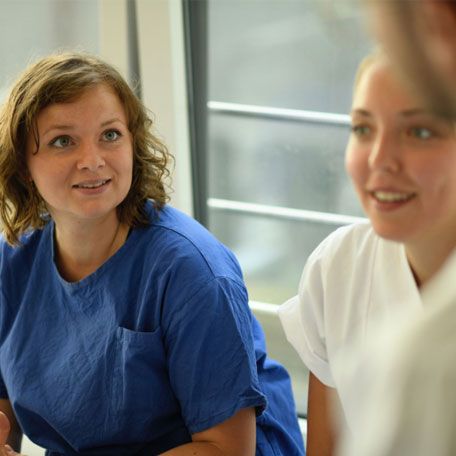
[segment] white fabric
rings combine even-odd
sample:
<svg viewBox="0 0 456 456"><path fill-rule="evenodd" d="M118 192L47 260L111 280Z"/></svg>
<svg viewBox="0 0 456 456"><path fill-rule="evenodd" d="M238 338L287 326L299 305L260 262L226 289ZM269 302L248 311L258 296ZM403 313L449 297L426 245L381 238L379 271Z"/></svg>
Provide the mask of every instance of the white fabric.
<svg viewBox="0 0 456 456"><path fill-rule="evenodd" d="M366 342L367 336L378 326L389 325L391 321L396 319L399 313L415 313L422 308L421 298L406 258L405 251L401 244L384 240L375 234L368 222L340 228L327 237L310 256L305 266L299 288L299 294L282 305L279 310L279 315L287 337L311 372L323 383L337 389L346 417L349 423L353 397L347 398L345 381L345 358L341 356L351 347L355 347Z"/></svg>
<svg viewBox="0 0 456 456"><path fill-rule="evenodd" d="M346 435L340 452L341 456L399 456L407 455L420 456L456 456L456 279L456 251L441 271L423 291L422 298L425 310L405 326L397 327L394 335L385 335L358 361L356 370L351 372L351 379L347 375L347 381L351 381L351 397L359 396L361 390L366 399L362 402L356 401L356 411L351 434Z"/></svg>

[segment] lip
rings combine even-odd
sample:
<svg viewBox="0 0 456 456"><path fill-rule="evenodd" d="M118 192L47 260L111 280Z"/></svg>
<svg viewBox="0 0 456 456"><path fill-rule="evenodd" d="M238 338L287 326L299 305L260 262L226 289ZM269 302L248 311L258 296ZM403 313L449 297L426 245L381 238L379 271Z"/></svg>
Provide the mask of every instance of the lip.
<svg viewBox="0 0 456 456"><path fill-rule="evenodd" d="M73 185L72 188L82 194L87 195L96 195L104 192L110 184L112 179L107 178L105 179L93 179L81 181Z"/></svg>
<svg viewBox="0 0 456 456"><path fill-rule="evenodd" d="M73 184L73 187L78 188L92 188L100 186L107 183L107 182L111 180L110 178L99 178L97 179L88 179L78 182L75 184Z"/></svg>
<svg viewBox="0 0 456 456"><path fill-rule="evenodd" d="M417 194L414 192L407 191L389 188L376 188L367 190L367 193L370 199L374 204L375 208L382 211L394 211L403 207L407 205L416 198Z"/></svg>

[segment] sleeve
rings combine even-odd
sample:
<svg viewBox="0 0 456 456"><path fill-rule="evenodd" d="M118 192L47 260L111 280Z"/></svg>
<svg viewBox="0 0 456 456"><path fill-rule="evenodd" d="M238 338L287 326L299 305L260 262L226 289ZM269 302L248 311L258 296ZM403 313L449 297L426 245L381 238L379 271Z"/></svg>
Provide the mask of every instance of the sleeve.
<svg viewBox="0 0 456 456"><path fill-rule="evenodd" d="M252 315L248 306L248 298L244 285L227 278L214 278L197 292L183 305L173 311L165 332L165 338L167 347L170 382L179 401L185 423L191 433L201 432L222 422L235 414L240 408L255 407L259 415L266 406L266 399L260 389L257 372L252 327Z"/></svg>
<svg viewBox="0 0 456 456"><path fill-rule="evenodd" d="M325 286L328 286L325 282L326 274L324 269L323 260L326 254L326 248L327 242L324 241L310 256L304 268L299 287L299 294L286 302L279 308L279 316L288 341L293 346L308 369L324 384L331 387L335 387L327 352L327 335L325 329Z"/></svg>
<svg viewBox="0 0 456 456"><path fill-rule="evenodd" d="M5 322L7 319L7 308L3 291L0 287L0 340L2 340L4 331ZM0 399L8 399L8 395L6 387L3 379L3 375L1 372L1 366L0 369ZM2 271L3 273L3 263L0 259L0 283L4 283L3 276ZM1 258L3 259L5 255L3 255L3 250L0 246L0 250Z"/></svg>
<svg viewBox="0 0 456 456"><path fill-rule="evenodd" d="M0 399L8 399L8 395L5 384L4 385L3 378L0 373Z"/></svg>

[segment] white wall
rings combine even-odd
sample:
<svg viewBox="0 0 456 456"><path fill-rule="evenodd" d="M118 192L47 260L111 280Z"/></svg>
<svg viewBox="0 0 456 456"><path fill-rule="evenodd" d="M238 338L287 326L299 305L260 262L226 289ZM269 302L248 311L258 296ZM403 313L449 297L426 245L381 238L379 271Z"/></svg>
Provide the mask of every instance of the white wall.
<svg viewBox="0 0 456 456"><path fill-rule="evenodd" d="M143 101L146 105L155 115L155 125L160 135L176 159L173 183L174 191L172 198L172 205L191 215L193 214L192 191L188 121L188 111L185 68L184 39L182 5L179 0L137 0L137 10L139 41L139 51Z"/></svg>

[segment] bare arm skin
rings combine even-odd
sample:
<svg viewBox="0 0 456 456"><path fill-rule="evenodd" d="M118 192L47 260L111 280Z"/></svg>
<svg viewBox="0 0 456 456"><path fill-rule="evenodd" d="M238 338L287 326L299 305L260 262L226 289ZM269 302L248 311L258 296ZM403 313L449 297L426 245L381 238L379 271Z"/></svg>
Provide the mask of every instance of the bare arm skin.
<svg viewBox="0 0 456 456"><path fill-rule="evenodd" d="M320 382L316 376L310 373L309 380L308 405L308 418L307 445L307 456L335 456L335 445L337 438L337 431L334 422L334 418L338 415L342 416L341 408L339 404L339 400L335 389L327 386Z"/></svg>
<svg viewBox="0 0 456 456"><path fill-rule="evenodd" d="M9 444L15 451L20 451L21 447L22 437L22 431L17 421L9 400L5 399L0 399L0 412L4 413L8 419L9 423L9 430L7 427L6 429L7 423L3 420L0 421L0 444Z"/></svg>
<svg viewBox="0 0 456 456"><path fill-rule="evenodd" d="M254 456L256 445L256 425L255 412L253 408L242 409L229 419L205 431L198 433L192 435L193 442L168 451L161 455L164 456ZM5 451L5 443L19 452L22 439L22 433L18 424L11 406L8 400L0 399L0 456L22 456L17 453L13 453Z"/></svg>
<svg viewBox="0 0 456 456"><path fill-rule="evenodd" d="M202 432L198 433L192 435L192 442L165 452L161 456L254 456L256 445L256 425L255 412L253 408L239 410L234 416L219 424Z"/></svg>

